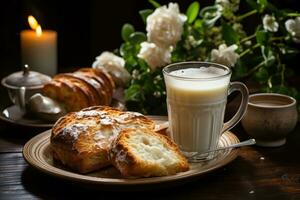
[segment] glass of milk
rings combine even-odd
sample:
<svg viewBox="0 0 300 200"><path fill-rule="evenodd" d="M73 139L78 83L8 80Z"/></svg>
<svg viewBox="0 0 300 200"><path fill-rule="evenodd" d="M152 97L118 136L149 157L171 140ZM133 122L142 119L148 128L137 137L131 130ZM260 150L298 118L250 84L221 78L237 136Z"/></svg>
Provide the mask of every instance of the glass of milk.
<svg viewBox="0 0 300 200"><path fill-rule="evenodd" d="M230 68L220 64L205 62L183 62L169 65L164 68L163 72L166 85L167 95L168 117L170 125L170 136L179 146L184 154L189 158L197 153L201 154L200 160L212 159L216 154L212 152L210 153L204 153L218 148L218 144L221 134L235 126L242 118L246 110L248 102L248 89L243 83L237 82L230 82L231 72ZM225 123L223 122L225 109L228 95L234 91L239 91L242 95L242 100L239 109L232 119Z"/></svg>

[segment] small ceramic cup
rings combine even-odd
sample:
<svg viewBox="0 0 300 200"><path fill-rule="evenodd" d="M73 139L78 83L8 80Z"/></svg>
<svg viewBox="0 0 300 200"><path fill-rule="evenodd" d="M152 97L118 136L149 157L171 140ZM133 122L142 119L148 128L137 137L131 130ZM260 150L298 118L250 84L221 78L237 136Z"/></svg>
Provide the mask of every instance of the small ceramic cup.
<svg viewBox="0 0 300 200"><path fill-rule="evenodd" d="M248 134L256 139L256 143L260 146L271 147L275 147L283 145L286 143L286 135L294 129L297 123L297 115L296 100L289 96L279 94L269 93L261 93L257 94L253 94L249 96L249 101L247 111L244 117L241 122L245 130Z"/></svg>

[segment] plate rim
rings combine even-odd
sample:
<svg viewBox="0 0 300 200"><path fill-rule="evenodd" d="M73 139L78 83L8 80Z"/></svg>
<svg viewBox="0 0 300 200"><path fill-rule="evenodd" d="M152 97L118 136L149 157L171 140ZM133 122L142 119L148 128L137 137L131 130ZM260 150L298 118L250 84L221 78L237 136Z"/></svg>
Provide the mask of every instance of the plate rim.
<svg viewBox="0 0 300 200"><path fill-rule="evenodd" d="M85 175L70 171L65 170L54 166L50 164L45 160L46 166L38 161L39 159L32 155L32 146L42 143L44 141L49 140L51 133L51 128L35 136L28 141L26 143L23 148L22 154L27 163L40 171L53 176L82 183L87 183L92 184L114 186L122 186L145 185L151 185L156 184L167 183L175 181L182 181L187 179L191 179L199 177L215 170L225 166L234 160L235 160L238 155L238 149L234 149L230 150L224 158L213 165L203 170L198 170L194 169L194 171L187 174L191 169L189 171L185 172L178 173L174 175L158 177L140 178L135 179L117 178L110 178L94 177ZM229 131L225 132L233 137L236 142L240 142L236 135Z"/></svg>

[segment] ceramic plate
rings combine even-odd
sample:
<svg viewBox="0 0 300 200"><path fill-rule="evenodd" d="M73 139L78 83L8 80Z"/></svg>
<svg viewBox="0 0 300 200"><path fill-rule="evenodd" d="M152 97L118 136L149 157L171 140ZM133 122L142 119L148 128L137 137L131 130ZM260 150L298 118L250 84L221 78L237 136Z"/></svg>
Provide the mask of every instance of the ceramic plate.
<svg viewBox="0 0 300 200"><path fill-rule="evenodd" d="M198 178L205 174L224 166L234 160L237 156L237 149L232 150L220 151L217 157L209 161L198 163L190 163L190 171L179 173L175 175L159 177L128 179L123 178L117 170L113 167L108 167L102 170L96 172L85 174L79 174L68 169L56 161L54 161L51 153L50 142L50 137L51 131L49 130L34 137L26 143L23 149L23 156L28 163L34 167L48 174L75 182L81 183L87 186L95 186L100 189L117 190L138 190L151 189L159 187L166 187L185 183ZM227 146L231 144L239 142L238 138L231 132L225 132L220 139L220 146ZM163 120L157 120L157 124L163 122Z"/></svg>
<svg viewBox="0 0 300 200"><path fill-rule="evenodd" d="M38 119L29 118L25 116L24 115L22 111L16 105L12 105L12 106L6 108L2 110L2 111L0 114L0 119L2 119L4 121L17 125L32 127L38 127L51 128L53 125L53 123L48 123L42 120Z"/></svg>

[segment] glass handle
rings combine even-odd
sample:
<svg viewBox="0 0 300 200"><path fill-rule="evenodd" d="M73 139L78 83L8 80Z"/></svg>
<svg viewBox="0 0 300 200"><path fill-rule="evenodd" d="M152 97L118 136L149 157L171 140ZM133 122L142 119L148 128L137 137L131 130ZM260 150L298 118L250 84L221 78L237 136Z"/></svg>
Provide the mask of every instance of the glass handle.
<svg viewBox="0 0 300 200"><path fill-rule="evenodd" d="M231 129L232 128L241 120L245 113L248 105L248 101L249 93L247 88L244 83L238 82L231 82L229 88L228 95L235 91L239 91L241 93L242 97L241 103L237 112L228 122L224 123L223 130L222 128L222 133L223 133Z"/></svg>

